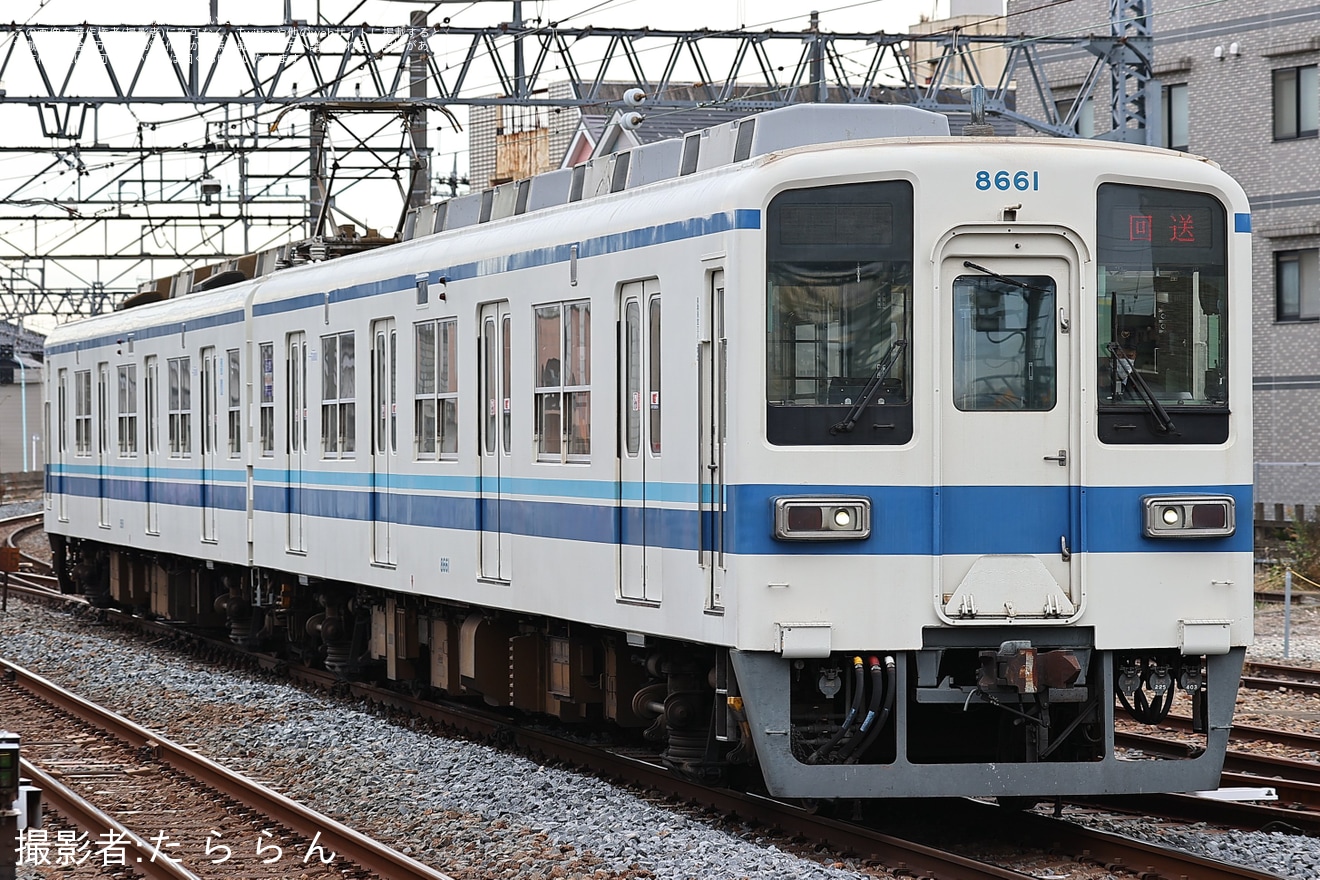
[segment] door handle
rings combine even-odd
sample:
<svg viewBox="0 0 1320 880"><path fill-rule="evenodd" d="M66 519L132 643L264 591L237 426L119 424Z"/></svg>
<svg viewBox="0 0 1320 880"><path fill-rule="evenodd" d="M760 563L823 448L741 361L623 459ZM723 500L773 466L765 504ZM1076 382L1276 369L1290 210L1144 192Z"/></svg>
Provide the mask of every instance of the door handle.
<svg viewBox="0 0 1320 880"><path fill-rule="evenodd" d="M1048 461L1055 461L1062 467L1066 467L1067 463L1067 453L1065 449L1060 449L1057 456L1047 456L1043 457L1043 460Z"/></svg>

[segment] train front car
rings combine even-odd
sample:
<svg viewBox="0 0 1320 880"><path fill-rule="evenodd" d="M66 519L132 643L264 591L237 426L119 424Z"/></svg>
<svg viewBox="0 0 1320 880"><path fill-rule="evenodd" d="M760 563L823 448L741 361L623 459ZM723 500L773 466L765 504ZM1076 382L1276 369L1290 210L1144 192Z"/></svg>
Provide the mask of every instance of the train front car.
<svg viewBox="0 0 1320 880"><path fill-rule="evenodd" d="M737 647L729 653L723 735L747 732L770 791L799 797L986 796L1018 797L1214 789L1218 784L1245 648L1251 641L1250 211L1242 190L1211 163L1161 150L1083 142L952 138L844 144L787 152L755 173L774 176L764 203L764 252L738 264L748 282L726 298L729 325L743 332L730 349L730 415L724 507L706 516L713 543L728 551L723 593L736 605ZM1190 715L1201 746L1183 759L1142 760L1115 747L1115 727L1156 724L1171 711Z"/></svg>

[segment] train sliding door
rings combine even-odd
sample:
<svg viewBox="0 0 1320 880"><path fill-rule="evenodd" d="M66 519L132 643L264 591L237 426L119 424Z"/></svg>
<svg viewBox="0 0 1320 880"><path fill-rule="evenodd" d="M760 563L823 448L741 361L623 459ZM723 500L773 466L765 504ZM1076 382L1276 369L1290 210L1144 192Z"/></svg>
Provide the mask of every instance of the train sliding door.
<svg viewBox="0 0 1320 880"><path fill-rule="evenodd" d="M160 448L159 439L159 378L157 356L147 356L145 363L145 382L144 413L146 425L145 442L145 475L146 533L159 535L159 482L161 478L159 459Z"/></svg>
<svg viewBox="0 0 1320 880"><path fill-rule="evenodd" d="M617 493L619 517L619 597L633 601L658 602L662 599L660 511L655 484L659 478L660 436L660 303L659 282L655 279L623 285L621 296L619 403L621 433Z"/></svg>
<svg viewBox="0 0 1320 880"><path fill-rule="evenodd" d="M97 419L96 442L98 497L98 523L103 528L110 528L108 470L110 413L108 403L110 393L109 367L107 363L100 363L97 370L96 415Z"/></svg>
<svg viewBox="0 0 1320 880"><path fill-rule="evenodd" d="M304 464L307 441L307 409L306 405L307 347L305 332L288 334L286 347L287 357L287 422L288 428L286 478L285 482L286 506L287 549L291 552L306 553L305 528Z"/></svg>
<svg viewBox="0 0 1320 880"><path fill-rule="evenodd" d="M723 606L722 593L725 576L725 500L727 384L727 340L724 320L725 314L724 271L717 269L709 272L700 310L699 380L700 516L701 563L705 571L707 583L707 608L720 610Z"/></svg>
<svg viewBox="0 0 1320 880"><path fill-rule="evenodd" d="M215 348L209 347L202 350L202 428L201 475L202 541L216 542L216 495L217 491L216 462L217 433L218 429L217 379L219 365Z"/></svg>
<svg viewBox="0 0 1320 880"><path fill-rule="evenodd" d="M478 512L480 523L480 576L486 580L507 581L511 579L511 542L506 507L511 448L511 399L510 395L511 327L508 301L482 305L480 323L480 365L481 437Z"/></svg>
<svg viewBox="0 0 1320 880"><path fill-rule="evenodd" d="M1077 503L1071 488L1079 471L1074 398L1075 351L1068 325L1076 310L1078 261L1068 239L1048 234L991 235L969 234L952 238L940 263L941 333L940 397L938 467L941 489L936 498L940 574L935 602L946 620L981 621L1071 618L1081 604L1071 555L1079 533Z"/></svg>
<svg viewBox="0 0 1320 880"><path fill-rule="evenodd" d="M372 340L372 409L373 417L371 510L373 542L372 562L377 565L394 566L397 561L393 530L394 514L390 480L397 451L397 373L396 329L394 320L387 319L374 322Z"/></svg>

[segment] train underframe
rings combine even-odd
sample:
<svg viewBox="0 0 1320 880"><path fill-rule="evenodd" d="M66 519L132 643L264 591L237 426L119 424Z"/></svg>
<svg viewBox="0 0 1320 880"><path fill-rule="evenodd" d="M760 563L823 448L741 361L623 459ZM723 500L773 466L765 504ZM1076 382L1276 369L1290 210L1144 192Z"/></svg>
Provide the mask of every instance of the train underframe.
<svg viewBox="0 0 1320 880"><path fill-rule="evenodd" d="M1201 790L1218 786L1245 650L1191 658L1172 648L1117 652L1096 650L1090 628L1064 626L927 628L922 651L871 651L800 659L632 635L572 622L482 608L270 571L215 565L52 536L56 570L65 591L83 593L94 603L210 629L242 647L329 669L347 679L391 682L414 693L434 691L579 725L604 724L650 742L676 772L710 782L761 780L770 794L814 799L985 795L1021 799L1088 794ZM1126 754L1114 741L1121 720L1153 726L1166 719L1176 700L1191 719L1198 744L1179 755Z"/></svg>

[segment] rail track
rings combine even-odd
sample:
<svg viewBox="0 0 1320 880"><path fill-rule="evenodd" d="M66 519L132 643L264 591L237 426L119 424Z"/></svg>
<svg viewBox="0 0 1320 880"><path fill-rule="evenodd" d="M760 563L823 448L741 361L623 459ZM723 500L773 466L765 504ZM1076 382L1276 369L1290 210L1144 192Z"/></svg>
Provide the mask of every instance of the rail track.
<svg viewBox="0 0 1320 880"><path fill-rule="evenodd" d="M612 749L568 741L555 734L514 726L507 717L459 704L437 704L367 684L346 682L325 671L290 665L278 657L241 653L231 645L161 623L104 611L106 620L193 645L200 653L281 673L305 686L349 696L377 707L426 719L444 731L498 743L514 750L558 761L727 815L778 829L789 836L813 841L818 847L840 853L849 853L910 875L958 880L1026 877L1016 871L945 852L943 847L881 832L875 826L882 820L843 821L769 798L700 785L675 777L669 770L626 749ZM996 841L1011 839L1023 848L1040 850L1043 840L1064 864L1071 860L1136 871L1149 878L1263 878L1272 876L1244 867L1223 863L1028 813L1022 814L975 802L962 801L940 805L936 825L969 828L994 827ZM72 597L59 595L56 588L34 584L22 588L52 604L66 604Z"/></svg>
<svg viewBox="0 0 1320 880"><path fill-rule="evenodd" d="M54 808L102 843L112 834L125 845L127 860L154 878L231 877L292 868L307 878L360 877L362 869L387 880L447 880L446 876L282 795L7 661L0 660L0 702L9 726L34 731L23 743L24 768L41 786ZM262 869L284 859L286 867Z"/></svg>

